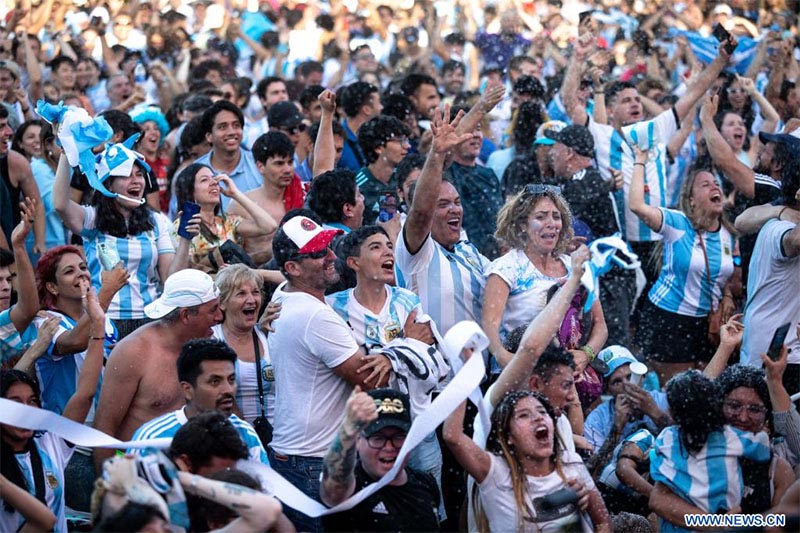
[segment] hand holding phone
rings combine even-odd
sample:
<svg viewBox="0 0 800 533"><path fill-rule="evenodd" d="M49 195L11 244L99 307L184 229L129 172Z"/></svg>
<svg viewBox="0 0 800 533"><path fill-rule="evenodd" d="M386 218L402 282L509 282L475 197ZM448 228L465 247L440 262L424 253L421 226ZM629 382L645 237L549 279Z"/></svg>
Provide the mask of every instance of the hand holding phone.
<svg viewBox="0 0 800 533"><path fill-rule="evenodd" d="M736 47L735 43L731 42L731 34L720 23L716 23L712 30L712 35L721 43L725 43L725 50L729 55L733 53Z"/></svg>
<svg viewBox="0 0 800 533"><path fill-rule="evenodd" d="M189 240L193 240L194 235L188 232L186 228L190 221L196 214L200 212L200 207L197 203L186 201L183 205L181 211L182 211L177 232L178 235Z"/></svg>
<svg viewBox="0 0 800 533"><path fill-rule="evenodd" d="M783 345L789 329L791 327L791 323L787 323L780 326L776 329L771 341L766 355L773 361L778 361L780 358Z"/></svg>

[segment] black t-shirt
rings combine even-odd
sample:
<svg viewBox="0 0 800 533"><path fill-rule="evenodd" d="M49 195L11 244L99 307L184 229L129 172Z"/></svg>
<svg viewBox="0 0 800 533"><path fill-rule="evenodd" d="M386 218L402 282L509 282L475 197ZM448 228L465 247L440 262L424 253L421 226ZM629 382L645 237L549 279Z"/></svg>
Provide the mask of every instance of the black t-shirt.
<svg viewBox="0 0 800 533"><path fill-rule="evenodd" d="M427 473L406 468L408 479L403 486L386 486L350 510L323 517L323 528L327 531L367 532L438 531L440 527L438 513L440 497L438 488L434 477ZM356 492L375 481L366 474L359 461L355 467Z"/></svg>
<svg viewBox="0 0 800 533"><path fill-rule="evenodd" d="M593 239L610 236L619 231L615 214L614 205L610 195L610 186L602 177L597 169L590 167L578 172L562 185L562 192L564 197L568 202L574 217L583 221L590 228Z"/></svg>

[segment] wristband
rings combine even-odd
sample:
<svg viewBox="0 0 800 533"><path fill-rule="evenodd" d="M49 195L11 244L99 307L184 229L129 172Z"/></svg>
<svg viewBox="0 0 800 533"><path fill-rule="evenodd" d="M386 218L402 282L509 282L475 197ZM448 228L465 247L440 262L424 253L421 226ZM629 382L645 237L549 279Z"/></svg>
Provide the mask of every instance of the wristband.
<svg viewBox="0 0 800 533"><path fill-rule="evenodd" d="M634 166L639 165L643 167L644 168L645 168L645 164L646 163L636 162L635 161Z"/></svg>
<svg viewBox="0 0 800 533"><path fill-rule="evenodd" d="M779 212L777 219L780 221L781 219L781 217L786 209L788 209L788 207L783 207Z"/></svg>
<svg viewBox="0 0 800 533"><path fill-rule="evenodd" d="M105 339L105 337L95 337L93 336L88 339L90 340L99 340L104 341Z"/></svg>
<svg viewBox="0 0 800 533"><path fill-rule="evenodd" d="M596 358L596 354L594 350L591 346L587 345L583 345L580 349L586 353L589 357L590 362L594 360Z"/></svg>

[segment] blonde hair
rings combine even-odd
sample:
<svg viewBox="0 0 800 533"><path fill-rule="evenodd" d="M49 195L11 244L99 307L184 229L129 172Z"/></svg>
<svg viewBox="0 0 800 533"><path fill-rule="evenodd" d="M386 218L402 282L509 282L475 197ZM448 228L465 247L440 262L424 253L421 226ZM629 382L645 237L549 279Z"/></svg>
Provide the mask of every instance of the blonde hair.
<svg viewBox="0 0 800 533"><path fill-rule="evenodd" d="M522 249L526 247L528 238L526 228L530 214L541 199L546 198L551 200L561 214L562 225L553 255L558 256L565 252L574 235L571 224L572 218L571 211L567 202L560 193L549 186L543 186L543 191L533 193L529 191L529 185L507 201L498 213L497 222L497 228L495 236L513 248Z"/></svg>
<svg viewBox="0 0 800 533"><path fill-rule="evenodd" d="M215 282L220 291L219 300L220 304L226 304L229 299L236 288L247 282L252 282L260 291L263 287L263 279L256 271L243 264L236 264L225 267L217 273Z"/></svg>
<svg viewBox="0 0 800 533"><path fill-rule="evenodd" d="M708 169L698 169L689 173L682 183L681 187L678 207L690 220L694 229L699 229L699 218L695 211L691 201L692 196L693 186L698 175L702 173L707 173L713 175ZM723 213L720 217L721 225L725 227L732 235L736 235L736 231L733 225Z"/></svg>

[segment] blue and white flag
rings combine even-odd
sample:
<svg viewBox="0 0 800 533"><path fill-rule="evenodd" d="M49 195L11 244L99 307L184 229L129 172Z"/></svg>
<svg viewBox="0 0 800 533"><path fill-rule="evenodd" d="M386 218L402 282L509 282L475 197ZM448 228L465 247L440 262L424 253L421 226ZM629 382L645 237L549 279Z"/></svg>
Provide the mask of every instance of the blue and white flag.
<svg viewBox="0 0 800 533"><path fill-rule="evenodd" d="M104 117L92 118L85 109L72 106L66 106L62 102L56 105L50 104L40 99L37 103L37 113L45 120L53 125L54 130L57 134L58 143L63 149L66 157L71 167L78 166L86 176L91 186L106 196L114 196L102 185L102 180L98 180L95 167L95 157L92 151L95 147L102 145L111 139L113 135L113 130Z"/></svg>
<svg viewBox="0 0 800 533"><path fill-rule="evenodd" d="M696 32L675 29L671 28L668 34L673 38L679 35L684 35L687 39L695 55L701 63L710 64L717 57L720 42L713 36L705 37ZM755 39L747 37L740 37L736 48L731 58L731 62L733 69L739 74L744 74L747 70L756 54L757 47L762 37Z"/></svg>
<svg viewBox="0 0 800 533"><path fill-rule="evenodd" d="M586 302L584 306L584 312L588 313L598 296L599 288L599 277L609 272L615 264L626 270L633 270L639 267L640 263L638 256L631 251L627 243L623 241L619 233L594 240L589 247L591 252L591 259L586 264L581 280L582 285L586 288L588 293Z"/></svg>

